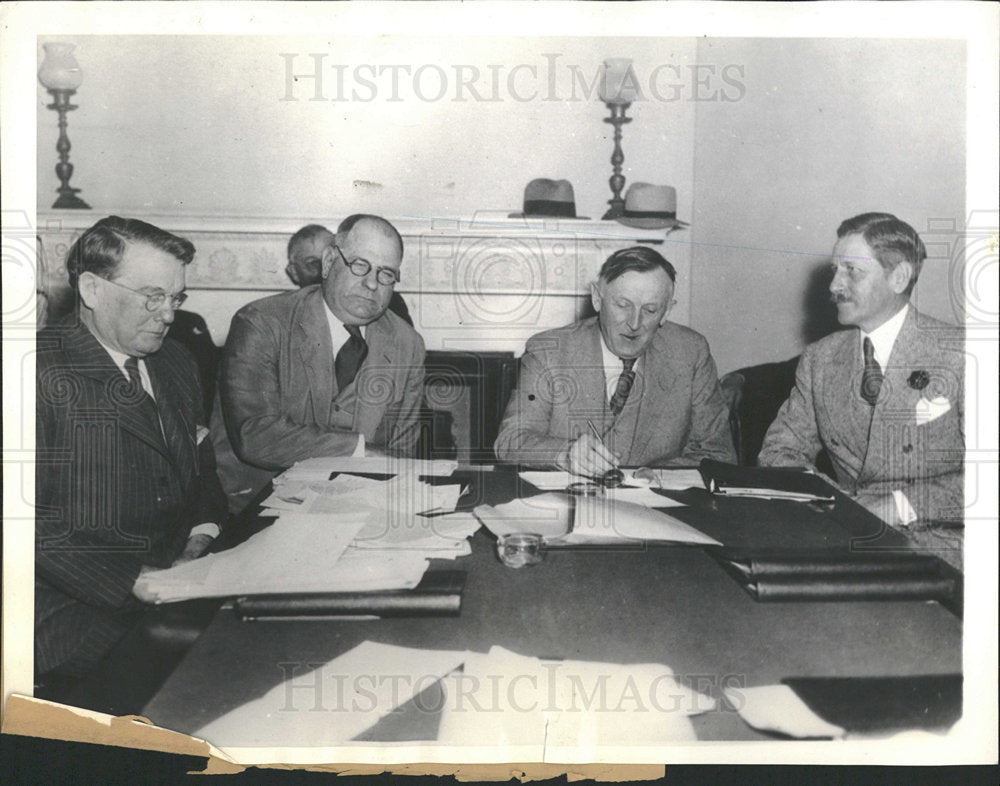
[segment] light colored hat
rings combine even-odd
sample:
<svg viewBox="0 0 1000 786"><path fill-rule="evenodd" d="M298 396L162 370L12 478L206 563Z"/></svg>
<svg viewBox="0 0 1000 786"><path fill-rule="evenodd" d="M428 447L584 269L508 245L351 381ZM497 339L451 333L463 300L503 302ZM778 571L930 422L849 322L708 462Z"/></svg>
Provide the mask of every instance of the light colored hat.
<svg viewBox="0 0 1000 786"><path fill-rule="evenodd" d="M525 189L523 203L523 212L509 214L509 218L540 217L577 218L583 220L589 220L584 217L577 217L575 209L575 199L572 184L567 180L554 180L542 178L530 180Z"/></svg>
<svg viewBox="0 0 1000 786"><path fill-rule="evenodd" d="M670 186L661 186L638 182L630 185L626 193L623 215L616 219L619 223L631 227L649 229L688 227L687 223L676 219L676 189Z"/></svg>

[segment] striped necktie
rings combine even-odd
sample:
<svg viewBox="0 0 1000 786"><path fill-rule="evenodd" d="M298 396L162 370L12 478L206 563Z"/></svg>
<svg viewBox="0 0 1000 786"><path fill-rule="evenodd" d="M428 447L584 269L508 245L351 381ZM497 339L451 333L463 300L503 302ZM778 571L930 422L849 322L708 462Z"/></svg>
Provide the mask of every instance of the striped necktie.
<svg viewBox="0 0 1000 786"><path fill-rule="evenodd" d="M635 376L634 366L636 362L636 358L622 359L623 370L617 382L616 387L610 401L610 410L612 415L616 417L622 412L629 396L634 382Z"/></svg>
<svg viewBox="0 0 1000 786"><path fill-rule="evenodd" d="M346 389L354 380L368 353L368 347L357 325L344 325L350 335L347 341L342 345L335 358L335 371L338 393Z"/></svg>

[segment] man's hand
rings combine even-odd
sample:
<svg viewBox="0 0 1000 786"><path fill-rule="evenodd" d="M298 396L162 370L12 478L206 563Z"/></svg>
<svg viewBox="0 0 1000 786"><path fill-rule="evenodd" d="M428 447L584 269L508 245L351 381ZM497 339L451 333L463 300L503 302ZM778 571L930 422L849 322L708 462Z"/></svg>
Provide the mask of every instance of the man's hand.
<svg viewBox="0 0 1000 786"><path fill-rule="evenodd" d="M570 444L564 456L563 464L567 470L573 474L593 478L599 478L606 472L617 467L617 457L598 439L590 433L585 433L576 440Z"/></svg>
<svg viewBox="0 0 1000 786"><path fill-rule="evenodd" d="M141 565L139 574L132 590L132 594L139 600L145 603L152 603L157 600L156 596L148 591L142 581L144 574L157 569L147 565Z"/></svg>
<svg viewBox="0 0 1000 786"><path fill-rule="evenodd" d="M197 534L189 537L183 552L173 561L172 568L202 556L214 539L210 536L205 534Z"/></svg>

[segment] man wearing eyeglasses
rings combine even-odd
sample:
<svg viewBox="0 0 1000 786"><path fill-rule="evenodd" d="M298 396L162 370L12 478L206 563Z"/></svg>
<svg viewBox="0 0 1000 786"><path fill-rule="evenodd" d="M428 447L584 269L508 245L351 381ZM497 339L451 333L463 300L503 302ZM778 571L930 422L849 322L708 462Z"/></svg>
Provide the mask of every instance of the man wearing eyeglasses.
<svg viewBox="0 0 1000 786"><path fill-rule="evenodd" d="M357 214L343 220L333 241L321 250L321 283L251 302L234 316L227 341L220 380L222 409L228 438L237 457L245 463L273 472L310 457L356 455L374 451L411 456L417 443L419 413L423 392L424 342L411 326L388 310L403 258L403 242L393 225L379 216Z"/></svg>
<svg viewBox="0 0 1000 786"><path fill-rule="evenodd" d="M135 586L140 574L199 557L218 533L227 513L204 417L195 361L179 343L164 339L175 312L185 299L185 267L195 255L192 243L142 221L111 216L88 228L70 249L67 260L70 286L78 294L75 312L38 333L36 409L36 503L35 668L44 685L85 674L134 623L143 595Z"/></svg>

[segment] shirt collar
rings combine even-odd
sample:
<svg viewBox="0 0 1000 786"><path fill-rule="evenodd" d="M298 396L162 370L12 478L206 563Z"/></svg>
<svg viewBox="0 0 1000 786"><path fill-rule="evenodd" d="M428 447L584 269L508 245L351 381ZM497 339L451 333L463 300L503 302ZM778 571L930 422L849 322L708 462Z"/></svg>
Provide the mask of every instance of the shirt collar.
<svg viewBox="0 0 1000 786"><path fill-rule="evenodd" d="M871 332L867 334L861 331L861 339L862 343L866 337L872 341L875 359L883 369L886 368L896 339L900 331L906 316L908 308L907 303L893 316Z"/></svg>
<svg viewBox="0 0 1000 786"><path fill-rule="evenodd" d="M336 355L340 348L346 343L350 336L345 326L339 318L335 316L326 301L323 298L324 308L329 327L334 355ZM366 338L366 325L359 325L362 338Z"/></svg>
<svg viewBox="0 0 1000 786"><path fill-rule="evenodd" d="M105 350L122 373L128 378L128 374L125 368L125 364L130 356L113 349L100 339L95 332L88 327L92 335ZM138 361L142 362L141 357Z"/></svg>
<svg viewBox="0 0 1000 786"><path fill-rule="evenodd" d="M600 343L602 354L602 360L606 377L614 374L616 379L623 372L623 360L611 351L608 347L604 339L603 333L600 333ZM635 366L633 368L637 371L642 359L642 354L636 360Z"/></svg>

